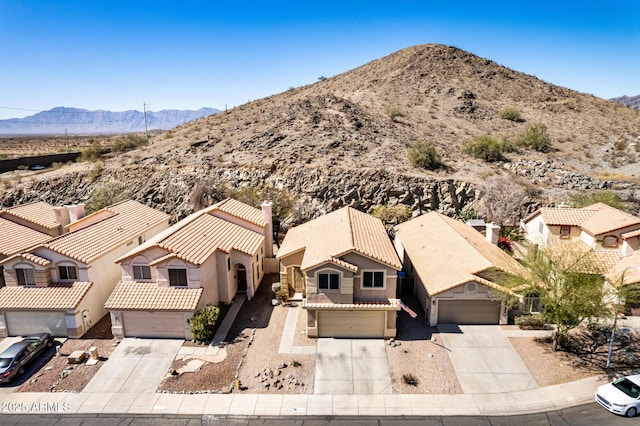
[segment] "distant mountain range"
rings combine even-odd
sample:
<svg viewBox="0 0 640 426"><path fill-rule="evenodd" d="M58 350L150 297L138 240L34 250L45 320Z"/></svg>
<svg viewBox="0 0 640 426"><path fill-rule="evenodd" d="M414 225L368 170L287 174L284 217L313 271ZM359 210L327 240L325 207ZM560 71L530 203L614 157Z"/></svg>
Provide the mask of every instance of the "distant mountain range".
<svg viewBox="0 0 640 426"><path fill-rule="evenodd" d="M100 110L91 111L83 109L63 107L56 107L47 111L43 111L31 116L20 118L0 120L0 134L9 135L56 135L65 134L65 131L71 134L101 134L124 133L145 131L145 120L143 112L135 110L120 112L115 112ZM197 110L162 110L157 112L147 111L147 125L149 130L167 130L202 117L214 114L221 111L211 108L202 108Z"/></svg>
<svg viewBox="0 0 640 426"><path fill-rule="evenodd" d="M638 96L623 96L610 99L610 100L629 107L638 110L640 110L640 95L636 95Z"/></svg>

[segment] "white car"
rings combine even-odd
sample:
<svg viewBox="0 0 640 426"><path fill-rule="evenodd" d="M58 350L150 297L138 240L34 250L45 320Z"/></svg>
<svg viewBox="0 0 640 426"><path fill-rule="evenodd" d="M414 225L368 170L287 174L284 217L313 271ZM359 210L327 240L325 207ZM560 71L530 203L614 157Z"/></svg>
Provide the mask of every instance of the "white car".
<svg viewBox="0 0 640 426"><path fill-rule="evenodd" d="M611 383L604 385L598 387L595 393L595 400L606 409L613 413L630 417L634 417L640 410L640 374L625 377L615 380Z"/></svg>

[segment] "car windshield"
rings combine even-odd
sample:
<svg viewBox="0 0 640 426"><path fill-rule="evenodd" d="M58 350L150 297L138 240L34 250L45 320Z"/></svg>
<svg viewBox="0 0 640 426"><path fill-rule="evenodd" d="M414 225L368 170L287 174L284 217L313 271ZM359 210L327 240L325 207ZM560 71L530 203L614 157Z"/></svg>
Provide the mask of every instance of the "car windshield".
<svg viewBox="0 0 640 426"><path fill-rule="evenodd" d="M5 368L7 367L11 364L12 358L0 358L0 368Z"/></svg>
<svg viewBox="0 0 640 426"><path fill-rule="evenodd" d="M640 395L640 386L639 386L626 378L622 378L617 380L612 383L615 387L623 392L627 395L633 398L638 398Z"/></svg>

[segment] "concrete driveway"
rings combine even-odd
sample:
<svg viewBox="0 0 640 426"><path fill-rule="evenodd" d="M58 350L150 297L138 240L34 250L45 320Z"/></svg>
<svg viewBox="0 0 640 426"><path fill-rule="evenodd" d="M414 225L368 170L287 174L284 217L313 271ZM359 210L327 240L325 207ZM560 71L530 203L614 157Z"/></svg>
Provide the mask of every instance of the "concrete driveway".
<svg viewBox="0 0 640 426"><path fill-rule="evenodd" d="M315 382L314 380L314 394L332 394L343 395L366 394L391 394L392 390L386 353L383 339L344 339L320 338L317 342Z"/></svg>
<svg viewBox="0 0 640 426"><path fill-rule="evenodd" d="M124 338L105 363L86 386L83 392L92 393L116 393L129 394L154 393L170 367L177 353L184 341L168 339L148 339Z"/></svg>
<svg viewBox="0 0 640 426"><path fill-rule="evenodd" d="M438 326L438 330L448 353L464 393L495 393L510 392L538 388L537 384L504 333L500 326L465 325L443 324Z"/></svg>

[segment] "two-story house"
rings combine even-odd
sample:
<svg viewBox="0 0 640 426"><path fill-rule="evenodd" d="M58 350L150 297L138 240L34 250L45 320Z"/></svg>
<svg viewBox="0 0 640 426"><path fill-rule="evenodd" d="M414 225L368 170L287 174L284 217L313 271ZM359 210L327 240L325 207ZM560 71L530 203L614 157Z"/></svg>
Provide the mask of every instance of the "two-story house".
<svg viewBox="0 0 640 426"><path fill-rule="evenodd" d="M114 260L152 236L167 228L170 216L134 201L124 201L83 217L73 221L62 219L62 234L27 251L17 253L0 262L3 267L6 286L0 289L0 336L29 334L41 332L48 332L55 336L80 337L106 314L104 304L120 278L120 269ZM59 216L64 217L70 213L59 211Z"/></svg>
<svg viewBox="0 0 640 426"><path fill-rule="evenodd" d="M271 203L263 203L261 210L233 199L226 199L189 216L155 237L116 260L121 267L121 280L104 306L110 311L114 336L160 337L192 339L188 321L199 308L220 303L230 304L237 293L244 293L250 300L268 269L267 261L273 257L272 216Z"/></svg>
<svg viewBox="0 0 640 426"><path fill-rule="evenodd" d="M278 252L282 288L306 294L301 307L307 311L307 336L312 337L394 337L396 333L396 319L400 304L396 296L397 274L401 267L400 261L382 223L379 219L350 207L345 207L293 228L288 231Z"/></svg>
<svg viewBox="0 0 640 426"><path fill-rule="evenodd" d="M506 324L508 320L507 309L503 294L514 295L512 291L500 284L500 279L506 275L522 275L525 269L512 257L496 246L498 226L487 224L487 236L483 235L469 225L436 212L431 212L396 226L394 244L404 266L404 271L414 279L414 291L420 302L430 325L445 323L468 324Z"/></svg>

